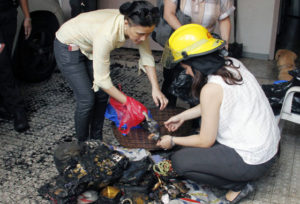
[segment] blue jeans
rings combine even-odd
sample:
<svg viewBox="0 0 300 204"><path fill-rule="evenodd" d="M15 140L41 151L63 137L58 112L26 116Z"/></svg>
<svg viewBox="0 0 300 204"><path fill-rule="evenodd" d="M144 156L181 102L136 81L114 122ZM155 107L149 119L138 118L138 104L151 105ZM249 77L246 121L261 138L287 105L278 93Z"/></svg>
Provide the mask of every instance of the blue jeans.
<svg viewBox="0 0 300 204"><path fill-rule="evenodd" d="M68 46L62 43L55 39L54 44L54 51L56 60L58 67L73 91L75 98L76 102L75 119L75 127L77 139L80 141L84 141L88 139L102 139L102 131L104 119L104 116L108 99L108 95L102 90L95 92L92 89L94 77L93 76L93 64L91 60L90 60L78 50L74 51L69 51Z"/></svg>

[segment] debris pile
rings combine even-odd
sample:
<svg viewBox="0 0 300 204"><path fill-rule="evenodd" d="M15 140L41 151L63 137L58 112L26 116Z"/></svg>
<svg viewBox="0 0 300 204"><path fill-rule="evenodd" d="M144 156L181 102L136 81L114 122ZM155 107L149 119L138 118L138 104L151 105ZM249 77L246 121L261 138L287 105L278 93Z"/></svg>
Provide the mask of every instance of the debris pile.
<svg viewBox="0 0 300 204"><path fill-rule="evenodd" d="M74 204L93 203L98 204L102 203L109 204L114 204L118 203L125 204L166 204L177 199L177 203L186 203L190 202L197 203L205 203L204 200L208 201L209 197L206 193L199 194L195 198L195 192L201 190L201 187L189 181L184 181L180 180L172 168L171 161L167 159L170 153L166 152L162 155L153 155L148 151L144 149L129 149L111 146L96 140L91 140L79 144L75 141L70 142L66 142L59 144L54 153L54 160L59 175L50 182L39 188L39 193L45 198L57 204ZM218 203L223 203L212 194L209 199L213 198ZM200 198L199 195L204 196L204 198Z"/></svg>

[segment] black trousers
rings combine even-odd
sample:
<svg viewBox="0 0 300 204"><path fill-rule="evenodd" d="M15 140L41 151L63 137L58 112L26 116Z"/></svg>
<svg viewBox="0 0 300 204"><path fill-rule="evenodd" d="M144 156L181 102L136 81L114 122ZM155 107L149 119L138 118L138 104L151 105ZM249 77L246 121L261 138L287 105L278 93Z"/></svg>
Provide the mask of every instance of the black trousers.
<svg viewBox="0 0 300 204"><path fill-rule="evenodd" d="M96 92L92 89L93 83L93 68L92 61L90 60L78 50L76 51L69 51L68 46L62 43L55 39L54 44L54 51L56 60L58 67L73 91L75 98L76 102L75 119L75 125L76 135L79 141L84 141L88 139L102 139L102 132L104 117L108 99L108 95L101 89Z"/></svg>
<svg viewBox="0 0 300 204"><path fill-rule="evenodd" d="M11 113L24 109L24 102L21 96L16 79L14 77L12 69L12 57L11 59L13 43L16 32L17 20L17 12L16 8L12 8L5 11L0 11L0 44L4 45L4 48L0 54L0 105L2 105Z"/></svg>
<svg viewBox="0 0 300 204"><path fill-rule="evenodd" d="M163 68L163 75L164 81L163 81L161 90L162 92L166 97L169 101L168 106L171 107L175 107L176 105L177 97L170 93L169 90L170 87L172 83L175 78L175 73L173 69L171 69Z"/></svg>
<svg viewBox="0 0 300 204"><path fill-rule="evenodd" d="M69 0L70 5L71 9L71 17L74 17L83 12L87 12L92 11L97 9L97 1L95 0Z"/></svg>
<svg viewBox="0 0 300 204"><path fill-rule="evenodd" d="M270 168L275 161L277 156L274 156L271 160L259 165L250 165L244 162L237 152L233 149L221 144L217 143L210 148L183 148L174 153L171 157L173 167L178 175L191 180L204 184L208 184L216 187L236 191L240 191L246 184L259 178L265 174Z"/></svg>

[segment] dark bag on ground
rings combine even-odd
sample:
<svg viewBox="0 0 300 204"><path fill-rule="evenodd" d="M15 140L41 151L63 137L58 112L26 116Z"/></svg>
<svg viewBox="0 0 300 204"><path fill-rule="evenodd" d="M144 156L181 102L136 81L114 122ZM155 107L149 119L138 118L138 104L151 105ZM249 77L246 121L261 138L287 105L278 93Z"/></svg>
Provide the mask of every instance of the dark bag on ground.
<svg viewBox="0 0 300 204"><path fill-rule="evenodd" d="M230 42L228 50L229 52L229 56L239 59L240 58L242 58L243 50L243 44L235 42L231 43Z"/></svg>
<svg viewBox="0 0 300 204"><path fill-rule="evenodd" d="M276 115L280 114L280 113L285 95L288 89L294 86L300 86L300 69L296 69L296 70L289 71L289 74L293 76L293 79L289 81L280 83L278 84L274 84L262 85L262 88L266 95L268 99L274 113L274 115ZM292 112L295 113L300 114L300 95L299 93L295 93L292 103Z"/></svg>
<svg viewBox="0 0 300 204"><path fill-rule="evenodd" d="M162 0L157 0L157 7L159 8L160 12L160 20L151 35L153 40L159 44L163 47L165 46L165 44L174 30L164 19L163 17L164 13L164 1ZM186 24L191 23L191 17L184 14L180 9L180 0L177 1L176 16L182 25Z"/></svg>

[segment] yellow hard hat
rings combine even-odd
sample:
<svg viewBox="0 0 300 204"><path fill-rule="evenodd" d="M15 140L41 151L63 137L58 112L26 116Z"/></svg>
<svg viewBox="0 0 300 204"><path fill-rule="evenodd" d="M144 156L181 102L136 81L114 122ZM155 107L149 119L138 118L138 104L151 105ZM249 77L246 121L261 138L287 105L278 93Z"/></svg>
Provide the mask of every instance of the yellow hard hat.
<svg viewBox="0 0 300 204"><path fill-rule="evenodd" d="M213 38L206 28L198 24L187 24L182 26L172 33L170 37L168 42L169 44L169 48L172 54L174 64L177 63L185 59L190 58L194 56L198 56L208 54L220 49L225 46L225 42L222 40Z"/></svg>

